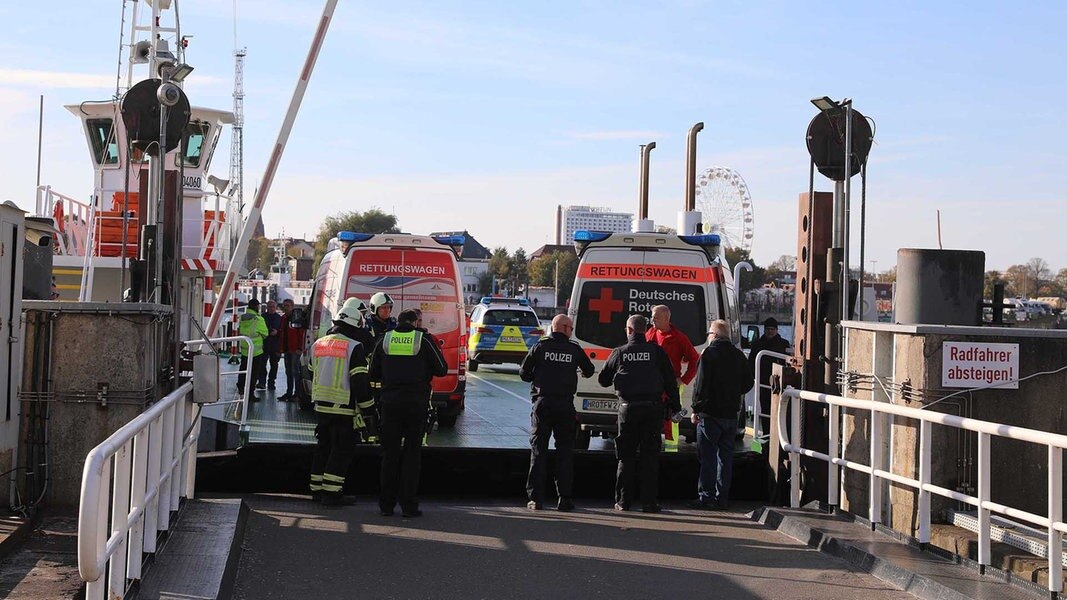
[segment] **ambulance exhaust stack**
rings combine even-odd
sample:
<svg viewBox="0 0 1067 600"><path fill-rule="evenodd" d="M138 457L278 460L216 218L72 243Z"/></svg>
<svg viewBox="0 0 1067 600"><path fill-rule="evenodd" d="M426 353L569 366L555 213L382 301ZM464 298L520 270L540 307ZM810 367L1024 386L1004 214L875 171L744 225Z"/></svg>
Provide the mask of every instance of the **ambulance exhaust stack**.
<svg viewBox="0 0 1067 600"><path fill-rule="evenodd" d="M686 171L684 210L678 214L677 229L678 235L693 235L700 233L698 229L702 220L701 214L695 208L696 186L696 147L697 135L704 127L704 122L698 122L692 126L688 133L687 140Z"/></svg>
<svg viewBox="0 0 1067 600"><path fill-rule="evenodd" d="M636 232L653 232L655 228L653 221L648 218L649 176L649 164L651 151L657 146L654 141L640 146L641 157L639 187L639 201L638 220L636 226Z"/></svg>

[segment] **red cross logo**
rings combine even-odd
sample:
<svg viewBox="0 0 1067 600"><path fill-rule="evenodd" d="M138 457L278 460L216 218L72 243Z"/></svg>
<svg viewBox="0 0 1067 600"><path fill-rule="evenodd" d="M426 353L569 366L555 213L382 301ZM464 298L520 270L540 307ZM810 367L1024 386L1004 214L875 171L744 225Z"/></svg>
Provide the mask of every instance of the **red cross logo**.
<svg viewBox="0 0 1067 600"><path fill-rule="evenodd" d="M605 324L610 323L612 314L623 310L623 301L613 299L613 290L608 287L602 287L599 298L590 299L589 304L589 310L595 312L599 312L598 323Z"/></svg>

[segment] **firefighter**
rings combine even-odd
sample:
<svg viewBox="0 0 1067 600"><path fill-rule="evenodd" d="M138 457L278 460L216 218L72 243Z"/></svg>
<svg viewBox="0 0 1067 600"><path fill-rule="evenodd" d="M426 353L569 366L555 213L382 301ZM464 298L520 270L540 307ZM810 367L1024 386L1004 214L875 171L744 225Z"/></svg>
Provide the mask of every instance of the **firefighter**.
<svg viewBox="0 0 1067 600"><path fill-rule="evenodd" d="M380 386L378 382L371 380L369 384L372 396L375 401L374 409L362 412L365 427L360 431L363 443L374 444L378 443L379 422L380 424L379 406L377 402L380 391ZM375 348L376 339L366 325L368 309L365 303L357 298L351 296L344 305L357 310L364 325L353 330L353 339L361 343L368 353L368 363L370 359L369 353Z"/></svg>
<svg viewBox="0 0 1067 600"><path fill-rule="evenodd" d="M643 512L656 513L661 510L658 500L658 466L661 447L661 430L664 411L663 397L667 397L667 405L672 413L680 412L681 408L676 379L670 360L659 345L646 341L648 322L644 316L635 314L628 318L626 324L627 344L613 349L598 377L598 381L602 387L613 386L619 399L618 436L615 443L618 462L614 510L623 511L630 510L636 485L638 462L640 467L641 501Z"/></svg>
<svg viewBox="0 0 1067 600"><path fill-rule="evenodd" d="M334 506L355 504L354 497L342 495L345 477L354 456L358 431L366 427L361 413L373 410L374 401L370 394L368 374L367 349L355 339L364 322L352 298L345 302L335 319L333 327L312 346L309 359L309 368L312 372L312 397L319 422L315 430L317 443L311 469L310 488L314 499L317 495L324 505Z"/></svg>
<svg viewBox="0 0 1067 600"><path fill-rule="evenodd" d="M397 319L391 316L392 311L394 304L390 296L383 292L377 292L371 298L369 303L371 316L369 320L368 325L376 341L380 341L386 332L393 330L397 327Z"/></svg>
<svg viewBox="0 0 1067 600"><path fill-rule="evenodd" d="M373 351L370 369L371 378L381 382L380 411L381 416L380 437L382 448L380 511L383 516L392 516L398 500L404 517L416 517L422 515L416 496L421 466L421 447L428 416L432 377L446 376L448 369L446 361L435 343L425 334L415 329L417 314L412 310L405 310L399 316L396 329L385 333Z"/></svg>
<svg viewBox="0 0 1067 600"><path fill-rule="evenodd" d="M552 319L551 334L535 344L522 362L519 373L521 380L531 383L532 408L531 413L531 459L527 483L528 509L541 510L543 506L546 471L546 458L550 436L555 437L556 457L557 510L565 512L575 509L572 498L573 466L573 450L576 431L576 413L573 403L578 381L577 374L580 369L582 377L591 378L595 367L578 344L570 340L573 324L569 317L560 313Z"/></svg>

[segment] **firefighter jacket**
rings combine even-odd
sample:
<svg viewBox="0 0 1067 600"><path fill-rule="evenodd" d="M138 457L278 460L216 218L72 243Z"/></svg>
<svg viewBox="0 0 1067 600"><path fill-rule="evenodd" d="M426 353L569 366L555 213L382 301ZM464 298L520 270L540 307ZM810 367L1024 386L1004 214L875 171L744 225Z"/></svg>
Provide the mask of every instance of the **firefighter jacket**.
<svg viewBox="0 0 1067 600"><path fill-rule="evenodd" d="M737 419L744 396L754 385L753 377L747 358L727 339L715 339L703 350L693 387L692 404L693 412L706 415L714 418Z"/></svg>
<svg viewBox="0 0 1067 600"><path fill-rule="evenodd" d="M666 394L668 407L674 412L680 410L679 392L671 362L661 347L646 340L644 334L636 334L630 337L627 344L613 349L598 377L599 384L604 387L613 386L621 402L661 401L662 397Z"/></svg>
<svg viewBox="0 0 1067 600"><path fill-rule="evenodd" d="M519 373L521 380L531 383L531 396L536 399L547 396L572 396L577 392L578 374L579 369L584 377L590 377L594 371L594 367L589 358L577 343L570 340L564 333L554 332L536 342L522 362Z"/></svg>
<svg viewBox="0 0 1067 600"><path fill-rule="evenodd" d="M238 329L239 335L251 337L252 342L252 357L259 356L264 353L264 341L269 332L265 320L257 311L251 309L247 309L240 317L239 325ZM248 356L248 349L247 344L239 344L241 356Z"/></svg>
<svg viewBox="0 0 1067 600"><path fill-rule="evenodd" d="M386 333L393 330L397 327L397 320L393 317L383 320L379 319L376 315L372 315L367 319L368 327L376 342L381 340Z"/></svg>
<svg viewBox="0 0 1067 600"><path fill-rule="evenodd" d="M354 416L362 411L373 407L374 402L370 394L366 350L364 346L351 337L351 327L336 326L312 345L308 362L312 375L312 396L316 412L346 416Z"/></svg>
<svg viewBox="0 0 1067 600"><path fill-rule="evenodd" d="M441 352L430 336L418 331L408 322L384 334L375 347L370 364L370 379L381 382L381 391L380 400L383 404L418 401L429 401L432 391L431 381L433 377L445 376L448 371L448 366Z"/></svg>

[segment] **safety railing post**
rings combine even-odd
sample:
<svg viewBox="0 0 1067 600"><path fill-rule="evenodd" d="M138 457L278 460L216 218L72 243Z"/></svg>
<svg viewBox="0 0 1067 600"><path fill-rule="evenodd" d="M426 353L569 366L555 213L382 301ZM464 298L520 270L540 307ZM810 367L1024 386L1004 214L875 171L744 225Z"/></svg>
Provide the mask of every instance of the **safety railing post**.
<svg viewBox="0 0 1067 600"><path fill-rule="evenodd" d="M171 477L169 481L170 495L170 510L175 511L179 509L180 495L184 488L183 474L184 470L182 462L184 433L185 429L185 404L184 399L172 406L173 418L173 429L170 452Z"/></svg>
<svg viewBox="0 0 1067 600"><path fill-rule="evenodd" d="M187 402L188 409L190 414L189 417L191 421L190 434L191 443L185 454L185 465L184 490L183 494L187 499L191 499L195 497L197 442L199 435L201 423L201 415L196 413L192 402Z"/></svg>
<svg viewBox="0 0 1067 600"><path fill-rule="evenodd" d="M162 418L162 433L160 451L161 462L160 469L160 476L166 478L161 482L158 495L157 514L157 530L162 531L169 531L169 515L172 508L170 504L171 496L171 488L173 484L173 471L171 464L173 457L174 413L169 406L164 412Z"/></svg>
<svg viewBox="0 0 1067 600"><path fill-rule="evenodd" d="M133 461L131 491L131 511L141 509L143 516L145 513L145 503L148 457L148 432L144 431L134 436L133 447ZM143 547L144 518L135 521L131 528L129 538L129 553L127 567L128 576L132 579L140 579Z"/></svg>
<svg viewBox="0 0 1067 600"><path fill-rule="evenodd" d="M1049 445L1048 450L1048 517L1049 521L1048 534L1049 591L1053 593L1059 593L1063 591L1062 533L1055 528L1063 519L1063 452L1061 448Z"/></svg>
<svg viewBox="0 0 1067 600"><path fill-rule="evenodd" d="M96 543L97 547L104 547L110 534L110 528L108 520L108 507L110 476L112 472L112 459L106 459L103 466L103 477L98 489L98 493L95 506L97 514ZM108 581L105 576L107 562L104 561L105 569L96 581L87 583L86 600L103 600L106 596Z"/></svg>
<svg viewBox="0 0 1067 600"><path fill-rule="evenodd" d="M125 595L126 570L127 564L127 536L125 530L128 519L130 502L130 474L132 463L130 454L132 443L128 442L114 455L114 474L111 500L112 504L111 517L111 536L121 532L123 536L109 562L109 597L120 598Z"/></svg>
<svg viewBox="0 0 1067 600"><path fill-rule="evenodd" d="M986 567L991 564L991 510L984 505L990 501L990 490L991 486L990 477L990 453L991 437L988 433L978 432L978 505L977 509L979 525L978 538L978 559L980 571L984 574Z"/></svg>
<svg viewBox="0 0 1067 600"><path fill-rule="evenodd" d="M146 495L152 496L151 501L146 502L144 525L143 551L147 553L156 553L157 529L160 499L160 490L159 479L161 471L162 431L162 417L158 417L150 424L148 437L149 449L147 465L147 482Z"/></svg>
<svg viewBox="0 0 1067 600"><path fill-rule="evenodd" d="M919 520L918 533L918 539L921 544L929 543L931 536L931 492L924 487L931 483L931 469L932 447L931 432L932 424L928 421L922 420L920 424L919 467L919 477L920 487L918 491L918 516Z"/></svg>
<svg viewBox="0 0 1067 600"><path fill-rule="evenodd" d="M800 507L801 496L800 481L801 477L800 454L796 449L803 446L803 436L801 430L801 413L802 399L798 396L794 396L789 399L791 422L791 430L788 435L794 450L790 452L790 493L791 507L796 508Z"/></svg>
<svg viewBox="0 0 1067 600"><path fill-rule="evenodd" d="M828 503L831 511L837 508L840 502L839 496L840 490L840 467L833 462L840 457L840 407L832 404L829 408L829 441L828 452L831 459L828 465Z"/></svg>
<svg viewBox="0 0 1067 600"><path fill-rule="evenodd" d="M882 415L877 409L871 409L870 426L870 462L871 472L869 478L869 517L872 530L882 522L882 483L880 477L874 472L882 467L882 433L881 429Z"/></svg>

